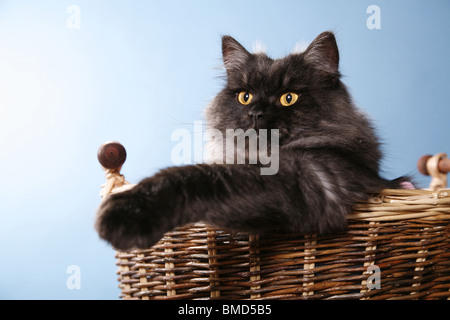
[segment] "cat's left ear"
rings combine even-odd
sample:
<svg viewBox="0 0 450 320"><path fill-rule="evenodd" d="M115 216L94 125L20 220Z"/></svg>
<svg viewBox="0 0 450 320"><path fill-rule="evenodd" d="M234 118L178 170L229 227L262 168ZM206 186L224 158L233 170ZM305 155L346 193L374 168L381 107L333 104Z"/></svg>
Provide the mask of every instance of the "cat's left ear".
<svg viewBox="0 0 450 320"><path fill-rule="evenodd" d="M305 60L313 65L320 70L333 75L338 75L339 59L339 53L335 37L332 32L327 31L322 33L314 39L314 40L304 52L304 56Z"/></svg>
<svg viewBox="0 0 450 320"><path fill-rule="evenodd" d="M228 74L234 70L238 70L247 62L251 55L240 43L230 36L222 36L222 45L223 61Z"/></svg>

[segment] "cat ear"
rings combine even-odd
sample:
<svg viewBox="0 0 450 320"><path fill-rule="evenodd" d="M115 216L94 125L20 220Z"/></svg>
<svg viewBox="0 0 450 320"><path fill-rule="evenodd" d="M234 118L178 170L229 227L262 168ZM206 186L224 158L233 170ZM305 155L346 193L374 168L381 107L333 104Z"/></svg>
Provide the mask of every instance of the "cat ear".
<svg viewBox="0 0 450 320"><path fill-rule="evenodd" d="M228 74L233 70L238 69L249 59L251 55L240 43L230 36L222 36L222 47L223 61Z"/></svg>
<svg viewBox="0 0 450 320"><path fill-rule="evenodd" d="M327 31L322 33L314 39L314 40L304 52L304 57L306 61L315 65L315 67L322 71L336 75L338 74L339 60L339 53L335 37L332 32Z"/></svg>

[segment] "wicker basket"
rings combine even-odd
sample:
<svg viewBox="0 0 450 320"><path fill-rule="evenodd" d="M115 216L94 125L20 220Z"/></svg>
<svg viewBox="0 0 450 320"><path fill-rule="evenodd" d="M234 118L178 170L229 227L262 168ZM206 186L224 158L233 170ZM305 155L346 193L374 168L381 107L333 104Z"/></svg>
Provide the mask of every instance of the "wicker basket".
<svg viewBox="0 0 450 320"><path fill-rule="evenodd" d="M374 299L450 299L450 189L441 189L436 191L418 190L386 190L355 206L354 211L348 218L349 227L347 232L330 237L290 235L274 235L263 237L241 233L233 234L202 224L185 226L166 233L159 243L147 250L136 250L129 252L118 252L116 256L121 294L123 299L164 300L187 299ZM126 182L118 171L108 172L107 193L121 188Z"/></svg>

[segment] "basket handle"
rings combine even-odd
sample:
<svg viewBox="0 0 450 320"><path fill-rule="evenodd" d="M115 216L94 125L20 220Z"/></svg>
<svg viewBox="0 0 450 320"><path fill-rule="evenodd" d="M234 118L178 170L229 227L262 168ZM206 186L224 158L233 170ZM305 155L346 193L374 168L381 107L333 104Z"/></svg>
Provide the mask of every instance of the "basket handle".
<svg viewBox="0 0 450 320"><path fill-rule="evenodd" d="M434 190L447 187L447 173L450 172L450 161L445 153L439 153L433 156L429 155L425 155L421 157L418 161L417 165L419 172L425 175L429 175L433 178L430 184L430 188Z"/></svg>
<svg viewBox="0 0 450 320"><path fill-rule="evenodd" d="M126 160L127 155L124 146L118 142L114 141L110 141L101 145L97 153L97 157L105 172L107 182L103 186L100 194L103 200L110 194L116 192L124 191L129 189L134 186L127 181L126 181L124 177L120 172L121 169Z"/></svg>

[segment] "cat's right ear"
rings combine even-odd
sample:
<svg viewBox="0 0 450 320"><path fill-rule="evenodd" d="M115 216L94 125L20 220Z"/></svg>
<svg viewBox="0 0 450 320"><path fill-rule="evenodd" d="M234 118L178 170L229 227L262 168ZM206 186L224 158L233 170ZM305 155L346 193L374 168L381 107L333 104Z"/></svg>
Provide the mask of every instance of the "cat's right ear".
<svg viewBox="0 0 450 320"><path fill-rule="evenodd" d="M228 75L234 70L238 70L247 62L251 55L240 43L230 36L222 36L222 47L223 61Z"/></svg>

